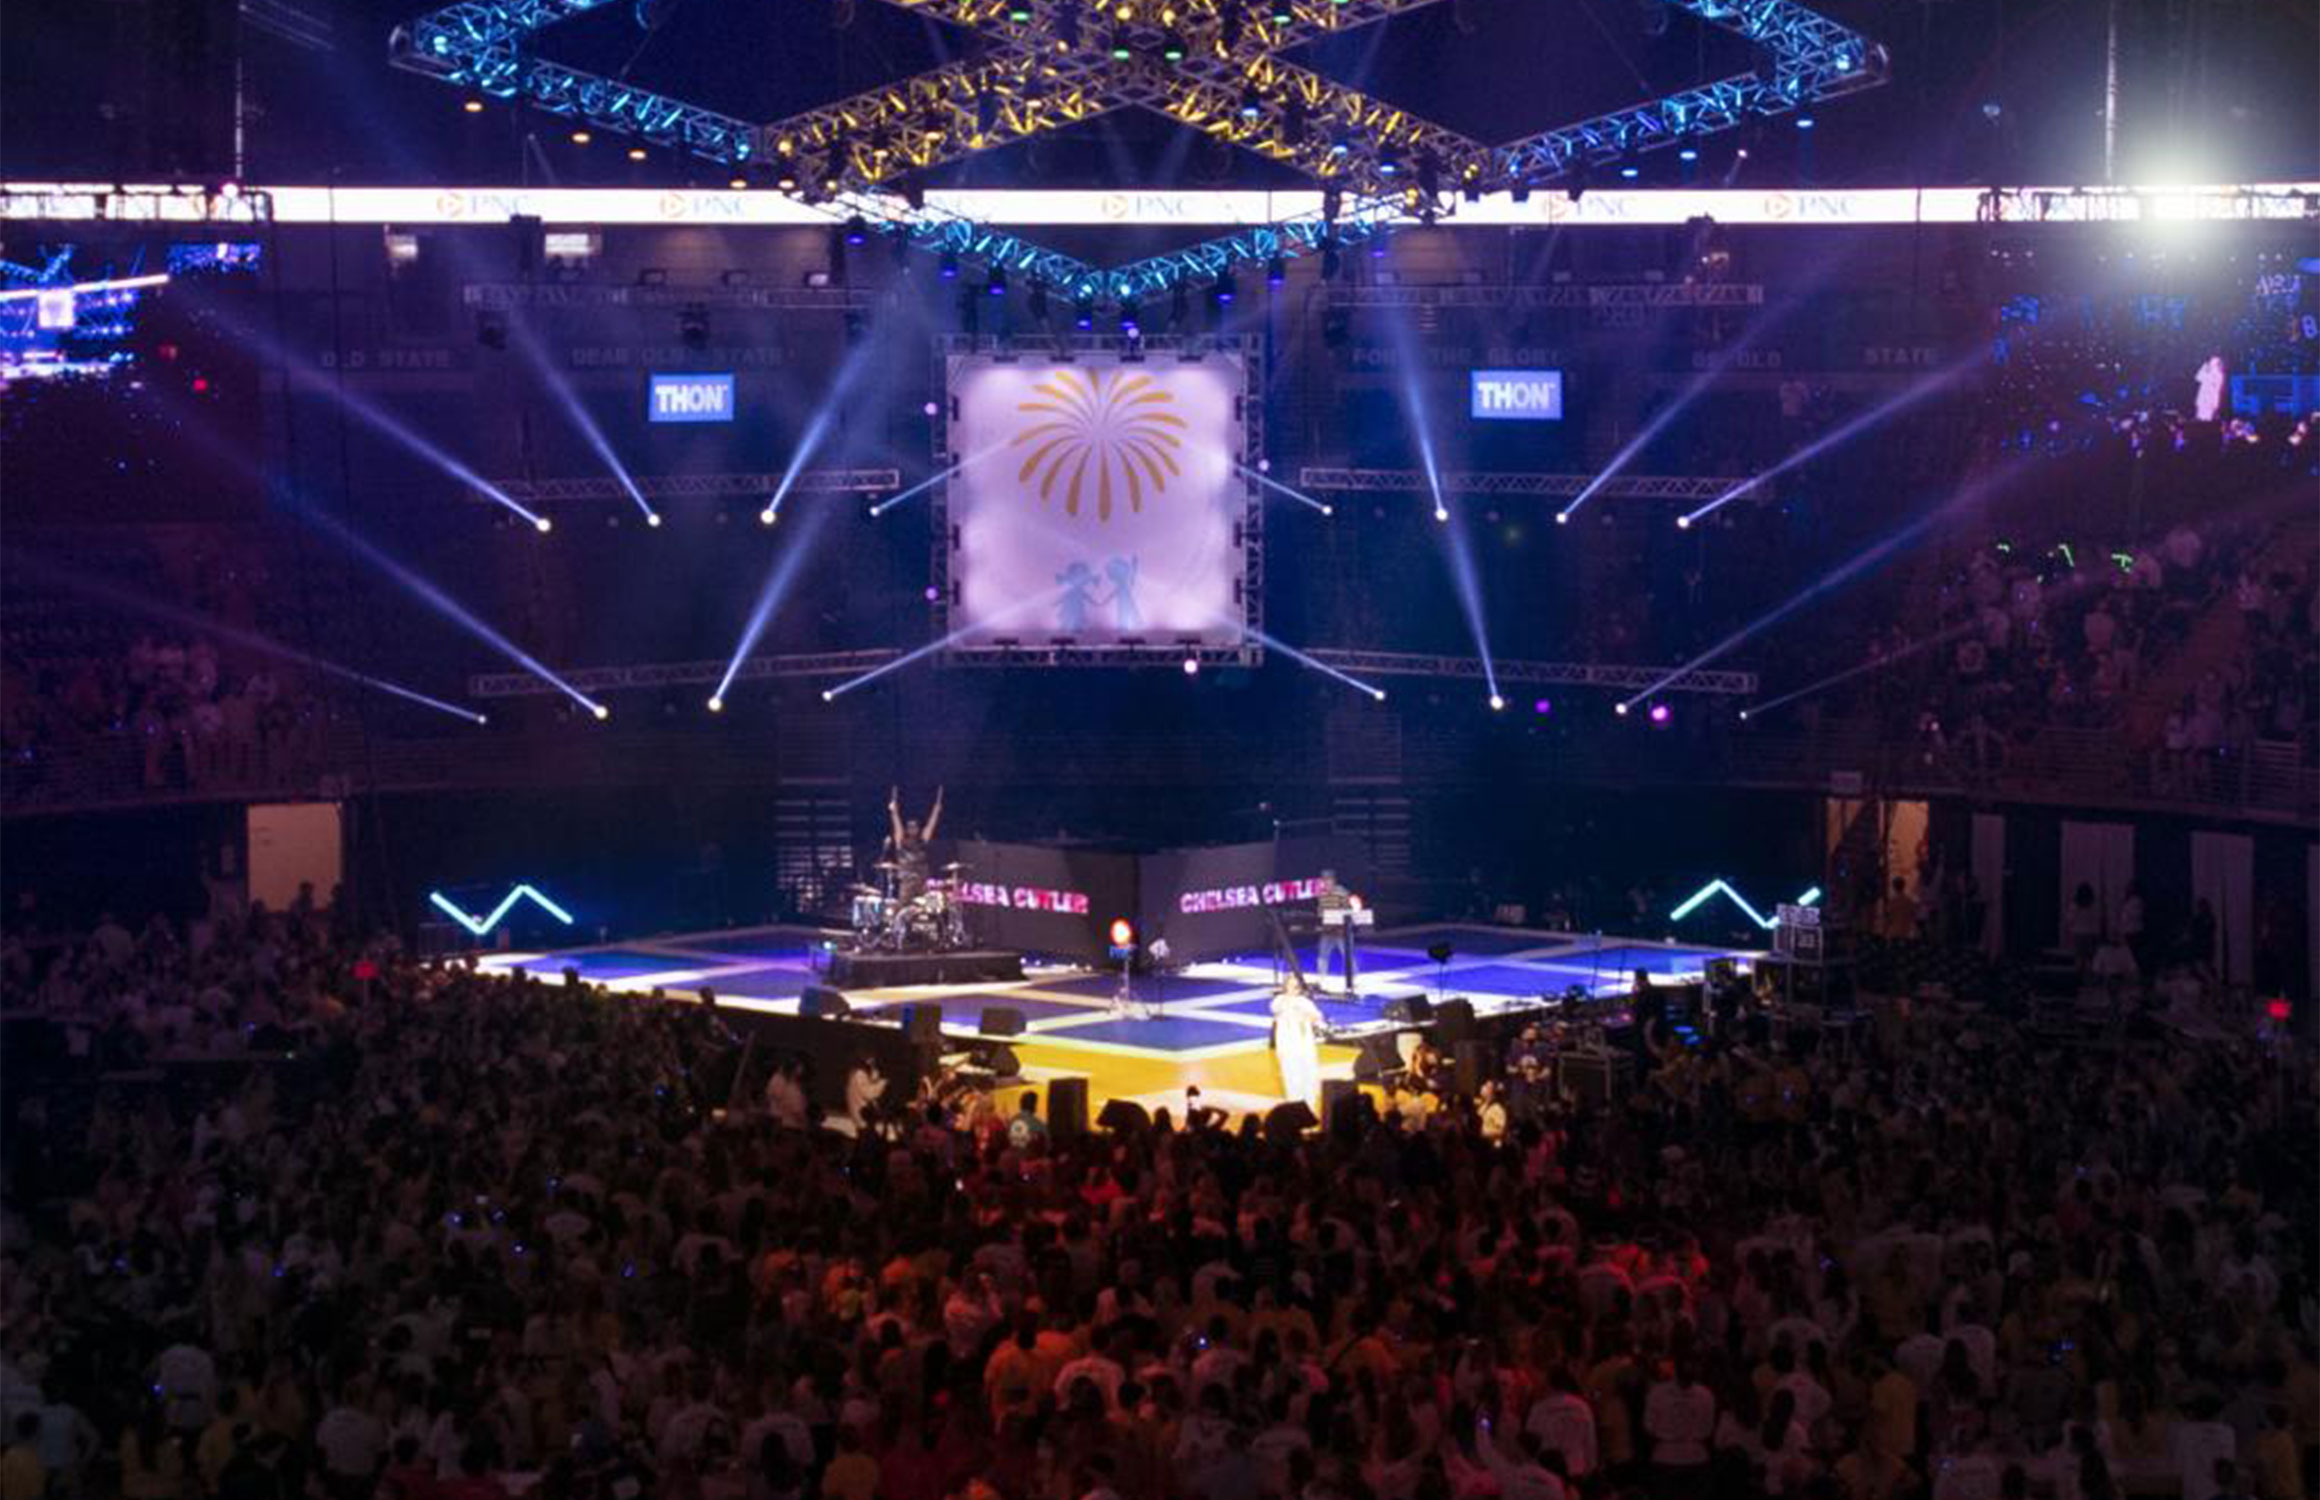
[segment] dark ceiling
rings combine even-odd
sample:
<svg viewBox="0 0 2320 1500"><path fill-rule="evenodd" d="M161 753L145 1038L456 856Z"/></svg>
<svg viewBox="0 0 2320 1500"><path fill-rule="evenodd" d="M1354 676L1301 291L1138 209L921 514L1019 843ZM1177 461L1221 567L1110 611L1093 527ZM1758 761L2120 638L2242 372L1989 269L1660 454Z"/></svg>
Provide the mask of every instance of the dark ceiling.
<svg viewBox="0 0 2320 1500"><path fill-rule="evenodd" d="M2129 181L2161 161L2211 180L2320 179L2320 7L2307 0L2222 0L2185 6L2141 0L1828 0L1827 11L1886 45L1893 65L1885 87L1825 105L1810 134L1782 122L1758 130L1743 181L1848 184L2101 181L2108 22L2117 15L2118 174ZM725 172L666 153L634 164L611 138L574 146L563 123L496 104L469 116L453 89L388 67L387 35L425 0L240 0L246 132L241 175L263 181L682 183L721 181ZM1656 0L1456 0L1309 47L1299 57L1318 70L1455 129L1497 142L1749 65L1746 47ZM544 51L747 117L768 117L815 105L957 56L972 39L875 0L677 0L668 21L647 35L621 3L556 29ZM129 0L93 9L77 0L16 0L0 48L0 169L14 177L121 177L152 170L170 122L153 118L152 64L136 43L153 35L153 14L235 0ZM985 185L1267 185L1296 179L1149 116L1119 115L941 170L931 181ZM1730 162L1727 138L1692 170L1720 180ZM1662 152L1644 181L1670 183L1685 169Z"/></svg>

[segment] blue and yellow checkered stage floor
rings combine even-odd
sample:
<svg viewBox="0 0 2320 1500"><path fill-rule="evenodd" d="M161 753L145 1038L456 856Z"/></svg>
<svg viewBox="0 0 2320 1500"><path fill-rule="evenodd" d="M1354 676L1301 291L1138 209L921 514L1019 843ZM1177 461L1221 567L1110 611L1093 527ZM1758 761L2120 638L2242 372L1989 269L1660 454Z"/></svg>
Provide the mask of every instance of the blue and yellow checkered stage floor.
<svg viewBox="0 0 2320 1500"><path fill-rule="evenodd" d="M1210 1099L1227 1107L1258 1107L1278 1098L1267 1041L1270 1004L1278 972L1272 955L1259 953L1199 964L1164 977L1137 976L1132 1013L1115 1006L1118 977L1072 966L1029 964L1022 983L848 990L850 1005L872 1015L911 1001L940 1004L947 1033L974 1034L983 1009L1004 1005L1024 1012L1028 1033L1019 1047L1034 1077L1084 1071L1096 1098L1127 1097L1149 1104L1176 1098L1186 1082L1199 1082ZM1321 996L1325 1018L1334 1028L1380 1020L1387 999L1419 993L1466 997L1481 1015L1579 987L1603 994L1625 989L1638 968L1670 981L1698 976L1706 960L1736 950L1454 924L1383 930L1363 949L1360 997ZM688 999L710 986L722 1005L790 1014L826 962L825 934L798 927L771 927L633 941L615 946L486 956L483 966L557 976L566 970L617 991L642 994L657 989ZM1448 942L1454 955L1439 971L1424 951L1437 942ZM1315 954L1307 947L1299 956L1310 975Z"/></svg>

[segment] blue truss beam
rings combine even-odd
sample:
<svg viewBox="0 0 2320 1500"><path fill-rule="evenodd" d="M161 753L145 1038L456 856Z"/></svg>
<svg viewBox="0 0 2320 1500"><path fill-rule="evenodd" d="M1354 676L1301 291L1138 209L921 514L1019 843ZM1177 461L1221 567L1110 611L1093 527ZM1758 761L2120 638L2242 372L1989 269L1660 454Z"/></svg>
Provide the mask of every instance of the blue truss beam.
<svg viewBox="0 0 2320 1500"><path fill-rule="evenodd" d="M1348 204L1332 222L1315 217L1243 230L1119 267L1103 268L994 228L855 188L831 165L838 137L816 147L823 181L797 182L795 193L841 217L853 215L976 270L999 269L1073 298L1120 302L1166 293L1185 283L1369 240L1412 218L1455 214L1460 189L1488 191L1553 182L1586 168L1702 137L1884 82L1888 59L1876 42L1794 0L1669 0L1705 22L1737 33L1763 50L1759 68L1486 149L1281 60L1271 40L1219 73L1204 60L1194 76L1156 91L1137 69L1056 68L1086 94L1081 112L1133 105L1157 110L1262 155L1298 162L1320 180L1344 182ZM801 153L799 120L755 124L535 56L526 43L535 32L615 0L458 0L395 32L390 55L398 66L734 166L769 160L777 134ZM950 12L993 37L1001 54L1025 45L997 0L893 0L904 7ZM1316 0L1296 0L1313 24L1360 25L1432 0L1363 0L1336 13ZM1416 186L1395 186L1384 162L1414 154L1431 164L1438 188L1429 201ZM947 141L923 147L930 160L964 154ZM905 97L910 80L863 98ZM1187 0L1196 22L1208 0ZM994 127L992 145L1013 136Z"/></svg>

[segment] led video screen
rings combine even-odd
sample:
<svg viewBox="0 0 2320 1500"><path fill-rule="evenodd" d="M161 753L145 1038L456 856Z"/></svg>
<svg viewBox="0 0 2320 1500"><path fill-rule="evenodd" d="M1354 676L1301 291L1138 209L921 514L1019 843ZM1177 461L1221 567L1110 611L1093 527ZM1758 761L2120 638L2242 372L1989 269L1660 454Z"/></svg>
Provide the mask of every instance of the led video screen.
<svg viewBox="0 0 2320 1500"><path fill-rule="evenodd" d="M1246 622L1240 585L1245 562L1238 526L1247 511L1247 481L1240 473L1245 437L1239 412L1245 372L1238 354L1212 351L1191 362L1172 353L1143 359L1090 351L1072 358L953 355L947 371L953 410L949 446L957 465L945 491L953 595L947 621L960 646L1080 647L1092 650L1237 645Z"/></svg>

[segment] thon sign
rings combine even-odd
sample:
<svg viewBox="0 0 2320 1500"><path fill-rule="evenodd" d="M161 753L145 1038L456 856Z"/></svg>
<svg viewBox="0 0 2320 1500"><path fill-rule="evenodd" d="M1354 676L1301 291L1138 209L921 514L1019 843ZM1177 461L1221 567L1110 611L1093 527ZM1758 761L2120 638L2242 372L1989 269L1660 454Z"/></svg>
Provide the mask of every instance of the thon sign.
<svg viewBox="0 0 2320 1500"><path fill-rule="evenodd" d="M1470 417L1482 420L1561 420L1563 413L1563 374L1556 370L1483 369L1470 371Z"/></svg>
<svg viewBox="0 0 2320 1500"><path fill-rule="evenodd" d="M650 375L648 421L658 423L731 422L735 416L735 376L731 374L654 374Z"/></svg>

